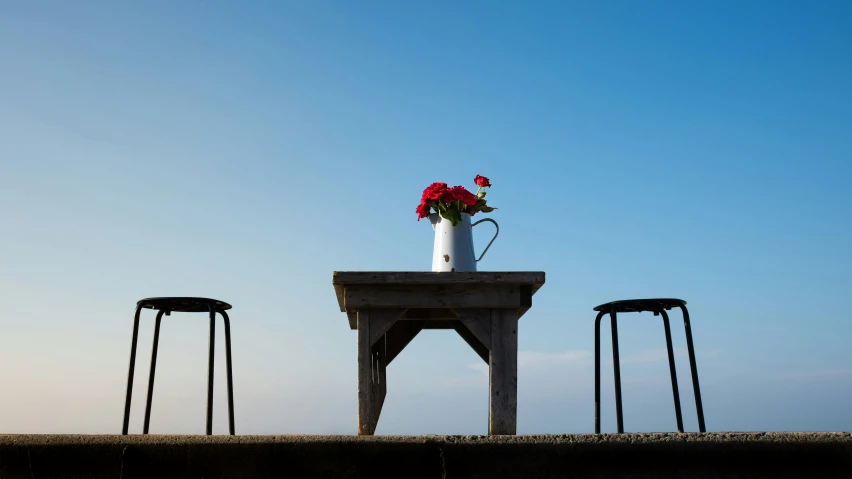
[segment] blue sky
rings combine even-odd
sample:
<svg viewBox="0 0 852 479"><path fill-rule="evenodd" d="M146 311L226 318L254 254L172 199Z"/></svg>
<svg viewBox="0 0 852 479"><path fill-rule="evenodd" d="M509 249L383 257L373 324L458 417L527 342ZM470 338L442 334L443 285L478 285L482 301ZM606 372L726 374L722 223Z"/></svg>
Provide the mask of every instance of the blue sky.
<svg viewBox="0 0 852 479"><path fill-rule="evenodd" d="M852 8L848 2L378 2L9 2L0 3L0 383L0 432L114 433L120 431L133 306L143 297L194 294L231 302L238 433L356 433L356 336L337 307L330 280L334 270L428 270L431 263L432 229L413 214L423 188L435 180L469 186L477 173L492 179L489 199L502 232L480 265L480 270L545 270L548 280L520 325L518 432L523 433L592 432L593 306L615 299L665 296L689 301L708 431L852 430L847 399L852 392L852 321L845 302L852 288ZM423 332L389 368L389 391L377 434L484 434L487 430L487 379L478 356L450 331ZM202 315L166 317L162 330L151 432L203 433L207 327ZM675 430L660 318L633 314L619 320L626 431ZM140 432L154 314L143 319L131 432ZM672 326L686 427L697 431L681 322L676 314ZM615 431L610 361L603 368L603 428ZM227 432L223 373L216 387L215 433ZM224 368L221 328L217 369Z"/></svg>

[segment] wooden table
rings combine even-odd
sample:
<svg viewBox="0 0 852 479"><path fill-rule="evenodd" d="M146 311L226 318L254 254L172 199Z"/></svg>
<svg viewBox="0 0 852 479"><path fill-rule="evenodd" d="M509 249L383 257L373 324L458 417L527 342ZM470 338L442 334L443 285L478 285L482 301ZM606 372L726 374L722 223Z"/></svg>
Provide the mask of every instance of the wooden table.
<svg viewBox="0 0 852 479"><path fill-rule="evenodd" d="M401 272L333 272L333 284L341 311L347 313L350 328L358 330L358 435L373 435L386 394L386 367L422 329L454 329L489 366L489 435L512 435L516 433L517 402L517 321L532 306L532 297L545 281L545 272L483 272L461 273Z"/></svg>

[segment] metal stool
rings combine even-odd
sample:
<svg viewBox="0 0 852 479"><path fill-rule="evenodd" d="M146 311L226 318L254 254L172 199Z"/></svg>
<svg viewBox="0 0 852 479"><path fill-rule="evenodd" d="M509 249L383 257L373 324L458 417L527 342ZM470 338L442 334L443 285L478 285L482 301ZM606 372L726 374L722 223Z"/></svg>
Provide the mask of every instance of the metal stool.
<svg viewBox="0 0 852 479"><path fill-rule="evenodd" d="M136 352L140 313L143 308L158 310L155 325L147 399L144 421L143 434L148 434L157 355L160 325L163 314L170 316L170 312L208 312L210 321L209 344L208 373L207 407L206 416L206 435L212 435L213 390L214 368L215 326L215 316L217 312L223 316L225 329L229 426L230 436L235 434L233 402L232 368L230 330L229 317L225 311L231 309L232 305L213 299L184 297L145 298L137 303L134 319L130 359L122 435L128 435L128 429L134 374Z"/></svg>
<svg viewBox="0 0 852 479"><path fill-rule="evenodd" d="M611 318L612 347L614 366L615 396L617 417L617 427L618 433L623 433L623 424L620 375L616 315L617 313L651 311L656 316L661 314L664 325L678 432L683 432L683 426L669 322L666 311L678 306L682 311L684 322L690 366L700 433L705 431L705 425L688 311L683 300L667 298L659 299L640 299L617 301L603 304L594 308L598 313L595 322L595 433L600 435L600 320L608 312Z"/></svg>

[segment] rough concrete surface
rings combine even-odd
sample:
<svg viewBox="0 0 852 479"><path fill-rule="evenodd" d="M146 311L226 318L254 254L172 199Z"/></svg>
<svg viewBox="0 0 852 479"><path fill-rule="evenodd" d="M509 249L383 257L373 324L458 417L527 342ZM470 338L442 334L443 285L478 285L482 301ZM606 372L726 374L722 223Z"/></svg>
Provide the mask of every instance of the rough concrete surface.
<svg viewBox="0 0 852 479"><path fill-rule="evenodd" d="M120 436L92 435L0 435L0 479L85 478L245 478L282 477L373 478L377 477L422 478L644 478L673 477L706 478L852 478L852 433L729 433L681 434L660 433L654 434L486 436L222 436L142 435Z"/></svg>

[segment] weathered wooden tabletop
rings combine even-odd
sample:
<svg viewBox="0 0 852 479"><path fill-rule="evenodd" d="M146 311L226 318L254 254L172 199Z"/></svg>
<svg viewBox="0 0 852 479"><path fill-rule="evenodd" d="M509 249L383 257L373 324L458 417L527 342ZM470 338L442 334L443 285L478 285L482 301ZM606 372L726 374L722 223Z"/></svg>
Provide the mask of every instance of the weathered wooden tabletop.
<svg viewBox="0 0 852 479"><path fill-rule="evenodd" d="M334 272L332 280L341 312L347 312L351 330L357 329L355 309L361 307L405 307L431 310L464 307L502 307L519 309L521 317L531 306L531 298L545 282L545 272L461 272L457 273L411 272Z"/></svg>
<svg viewBox="0 0 852 479"><path fill-rule="evenodd" d="M334 272L333 282L340 310L347 313L350 328L358 330L359 411L358 434L369 435L374 433L386 393L386 367L422 329L454 329L490 367L489 434L515 434L517 399L517 320L532 306L532 297L545 281L545 272L470 272L462 273L402 272Z"/></svg>

